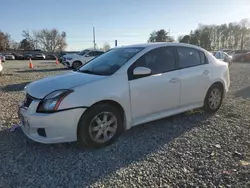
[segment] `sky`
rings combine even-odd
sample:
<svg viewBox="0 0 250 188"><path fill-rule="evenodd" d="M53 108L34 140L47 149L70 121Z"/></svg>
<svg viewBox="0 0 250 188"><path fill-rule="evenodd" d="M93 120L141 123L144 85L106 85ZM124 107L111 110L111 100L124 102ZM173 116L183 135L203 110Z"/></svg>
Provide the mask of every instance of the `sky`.
<svg viewBox="0 0 250 188"><path fill-rule="evenodd" d="M199 24L219 24L233 22L237 22L244 18L250 18L250 0L1 0L0 29L10 34L12 39L19 42L23 39L22 32L24 30L34 31L46 28L50 29L55 28L61 31L65 31L67 35L67 50L82 50L86 48L93 47L93 26L95 29L96 43L98 47L102 47L104 43L109 43L112 48L117 40L119 46L147 42L150 33L155 30L163 29L170 31L170 35L177 39L179 35L184 35L197 28Z"/></svg>

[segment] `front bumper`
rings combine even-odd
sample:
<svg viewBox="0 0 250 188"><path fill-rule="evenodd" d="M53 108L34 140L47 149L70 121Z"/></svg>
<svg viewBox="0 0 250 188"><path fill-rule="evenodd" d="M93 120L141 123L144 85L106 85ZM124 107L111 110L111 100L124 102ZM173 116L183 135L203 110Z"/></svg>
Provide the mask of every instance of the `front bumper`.
<svg viewBox="0 0 250 188"><path fill-rule="evenodd" d="M73 142L77 140L77 128L78 122L81 116L85 109L81 108L74 109L53 113L47 113L49 114L41 113L36 113L36 109L40 101L33 101L28 108L27 108L22 105L19 106L18 114L21 122L21 128L24 133L31 139L37 142L47 144L54 143Z"/></svg>
<svg viewBox="0 0 250 188"><path fill-rule="evenodd" d="M66 61L65 61L61 63L65 66L63 67L70 68L71 67L70 62Z"/></svg>

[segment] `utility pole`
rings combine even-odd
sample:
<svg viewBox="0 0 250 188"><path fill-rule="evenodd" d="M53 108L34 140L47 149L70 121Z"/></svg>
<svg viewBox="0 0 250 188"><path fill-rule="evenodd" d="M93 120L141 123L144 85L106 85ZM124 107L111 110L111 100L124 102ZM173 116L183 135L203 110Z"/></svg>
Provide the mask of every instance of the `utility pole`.
<svg viewBox="0 0 250 188"><path fill-rule="evenodd" d="M94 49L94 51L96 47L95 38L95 28L93 26L93 37Z"/></svg>

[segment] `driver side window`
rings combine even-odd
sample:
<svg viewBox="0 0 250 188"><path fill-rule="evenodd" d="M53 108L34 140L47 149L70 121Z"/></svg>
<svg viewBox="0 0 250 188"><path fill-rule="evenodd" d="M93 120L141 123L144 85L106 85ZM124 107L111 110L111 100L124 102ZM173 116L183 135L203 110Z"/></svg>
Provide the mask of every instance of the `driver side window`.
<svg viewBox="0 0 250 188"><path fill-rule="evenodd" d="M154 49L148 52L139 58L128 70L128 74L129 80L132 79L136 79L134 78L133 77L133 70L137 67L145 67L151 69L153 75L154 74L158 74L167 72L175 70L176 66L175 62L174 49L173 47L159 47L161 48Z"/></svg>

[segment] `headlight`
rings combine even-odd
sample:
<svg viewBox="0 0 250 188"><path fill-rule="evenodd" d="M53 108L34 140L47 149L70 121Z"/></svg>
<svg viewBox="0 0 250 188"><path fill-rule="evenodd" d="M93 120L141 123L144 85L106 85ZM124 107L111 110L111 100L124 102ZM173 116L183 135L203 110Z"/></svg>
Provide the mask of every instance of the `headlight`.
<svg viewBox="0 0 250 188"><path fill-rule="evenodd" d="M72 60L74 58L68 57L67 56L66 60Z"/></svg>
<svg viewBox="0 0 250 188"><path fill-rule="evenodd" d="M63 99L68 95L74 91L72 90L58 90L51 93L46 96L45 97L39 104L37 110L37 112L43 112L41 113L52 112L57 111L58 108Z"/></svg>

